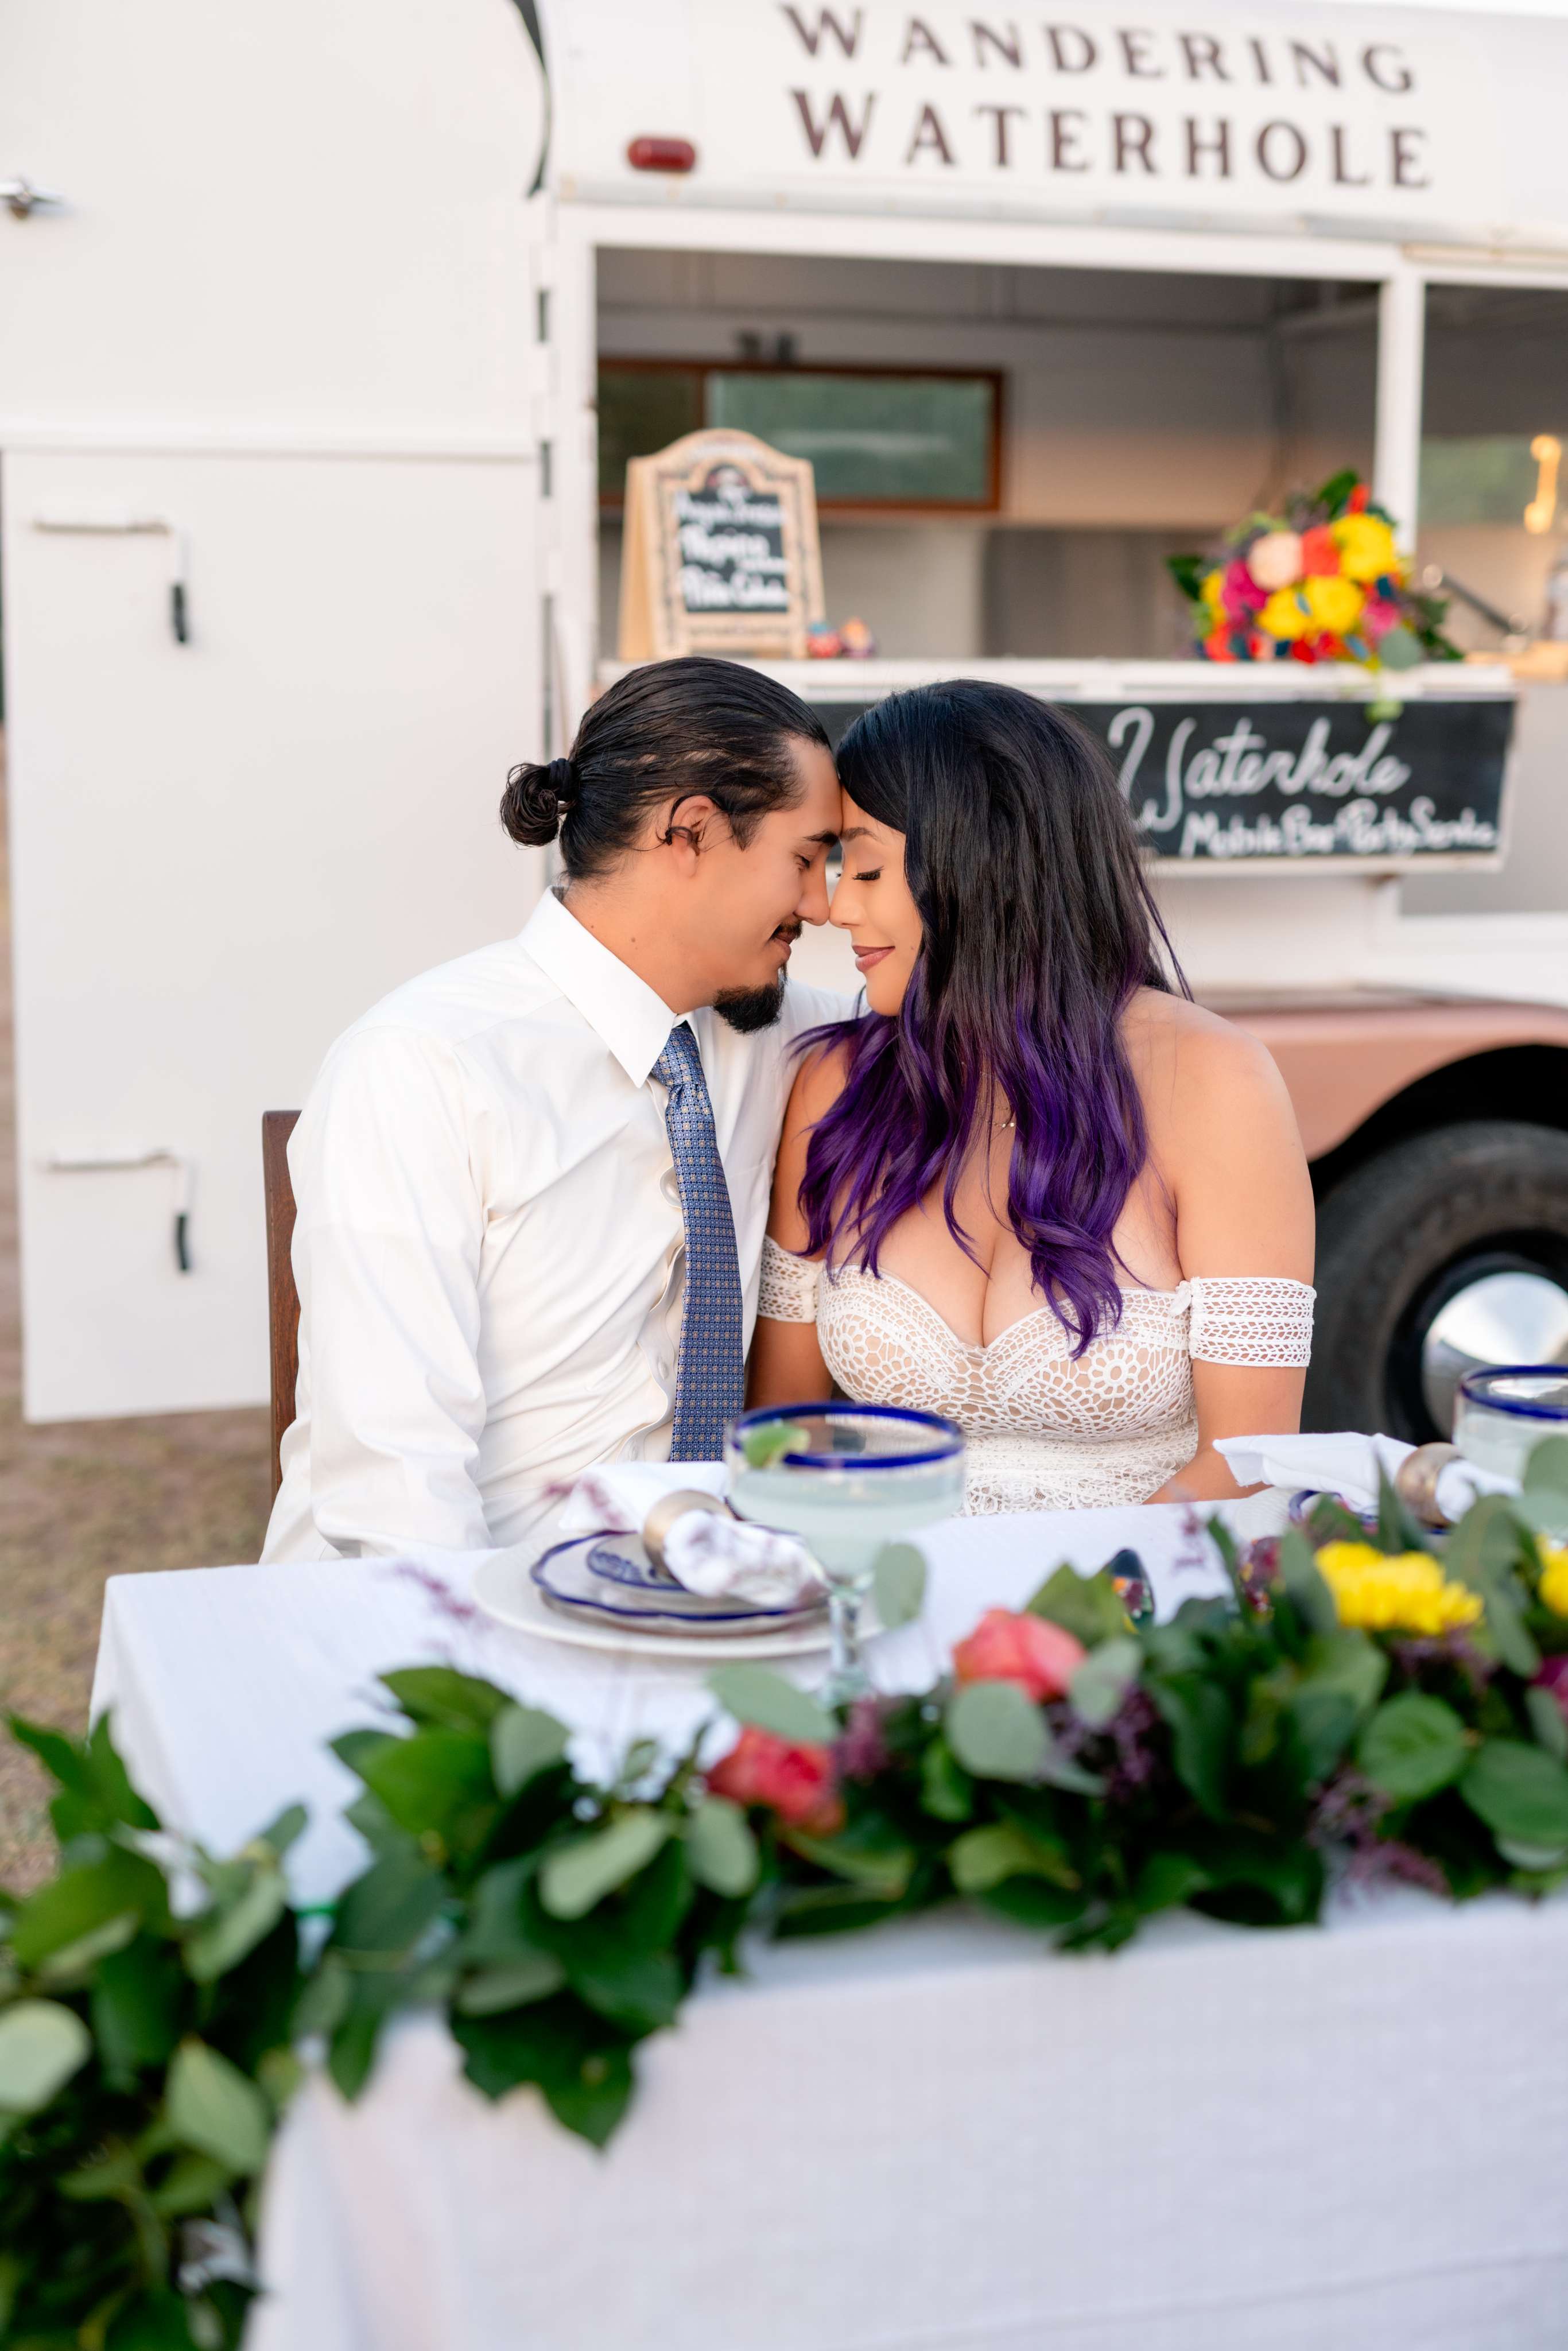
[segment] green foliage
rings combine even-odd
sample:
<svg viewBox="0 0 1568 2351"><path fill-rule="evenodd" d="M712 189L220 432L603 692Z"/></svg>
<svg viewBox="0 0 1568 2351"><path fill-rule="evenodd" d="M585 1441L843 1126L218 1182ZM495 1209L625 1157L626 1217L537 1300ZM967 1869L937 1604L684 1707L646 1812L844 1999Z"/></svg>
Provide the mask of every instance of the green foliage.
<svg viewBox="0 0 1568 2351"><path fill-rule="evenodd" d="M803 1744L830 1744L839 1727L831 1713L785 1677L761 1665L739 1663L719 1667L707 1676L707 1686L721 1704L741 1722L756 1726L787 1740Z"/></svg>
<svg viewBox="0 0 1568 2351"><path fill-rule="evenodd" d="M884 1545L877 1555L873 1569L873 1595L878 1616L883 1628L893 1630L916 1619L924 1604L926 1582L925 1561L921 1552L910 1542Z"/></svg>
<svg viewBox="0 0 1568 2351"><path fill-rule="evenodd" d="M1469 1759L1469 1742L1463 1721L1445 1701L1415 1690L1406 1690L1377 1708L1361 1734L1356 1751L1361 1769L1371 1782L1397 1803L1419 1802L1457 1779Z"/></svg>
<svg viewBox="0 0 1568 2351"><path fill-rule="evenodd" d="M178 1917L169 1898L167 1851L154 1813L131 1789L104 1720L85 1741L15 1720L12 1729L57 1780L51 1812L64 1848L58 1876L12 1909L0 1975L0 2336L19 2346L238 2346L249 2290L233 2283L181 2288L181 2231L193 2218L226 2224L244 2252L242 2212L296 2071L290 2045L300 1975L280 1861L304 1823L298 1811L285 1814L228 1862L185 1845L177 1856L200 1900Z"/></svg>
<svg viewBox="0 0 1568 2351"><path fill-rule="evenodd" d="M1027 1604L1028 1612L1060 1625L1090 1648L1127 1630L1126 1612L1108 1576L1103 1571L1087 1577L1065 1562L1042 1584Z"/></svg>
<svg viewBox="0 0 1568 2351"><path fill-rule="evenodd" d="M1568 1878L1568 1729L1552 1687L1532 1681L1542 1654L1568 1651L1568 1623L1542 1600L1540 1536L1568 1503L1568 1447L1545 1447L1520 1498L1485 1498L1436 1545L1385 1492L1375 1549L1436 1548L1444 1573L1483 1595L1484 1621L1439 1638L1343 1625L1314 1549L1365 1534L1328 1502L1271 1548L1268 1571L1226 1549L1231 1597L1186 1603L1167 1623L1131 1625L1110 1576L1059 1568L1029 1604L1085 1646L1066 1696L1040 1705L1012 1681L942 1682L921 1697L880 1699L846 1720L766 1667L722 1666L709 1686L730 1716L810 1755L757 1759L770 1800L745 1806L708 1790L699 1766L716 1723L680 1758L634 1741L607 1787L580 1779L562 1722L451 1667L422 1667L383 1677L401 1725L346 1733L334 1746L363 1787L348 1813L370 1849L304 1976L283 1862L305 1822L296 1807L227 1860L162 1837L99 1724L86 1742L26 1723L14 1729L55 1776L64 1863L55 1881L0 1912L0 2341L44 2346L238 2346L249 2289L226 2283L183 2289L180 2231L193 2219L243 2231L302 2045L349 2098L369 2081L383 2025L402 2008L441 2008L481 2095L537 2092L565 2127L602 2147L630 2107L639 2043L673 2023L704 1964L733 1968L742 1935L848 1932L946 1900L972 1900L1069 1949L1117 1949L1159 1912L1181 1906L1249 1927L1296 1925L1319 1916L1339 1839L1357 1842L1362 1865L1415 1848L1464 1896L1503 1884L1531 1893ZM915 1579L896 1552L883 1562L885 1614L919 1606ZM176 1865L199 1899L172 1904L168 1872Z"/></svg>

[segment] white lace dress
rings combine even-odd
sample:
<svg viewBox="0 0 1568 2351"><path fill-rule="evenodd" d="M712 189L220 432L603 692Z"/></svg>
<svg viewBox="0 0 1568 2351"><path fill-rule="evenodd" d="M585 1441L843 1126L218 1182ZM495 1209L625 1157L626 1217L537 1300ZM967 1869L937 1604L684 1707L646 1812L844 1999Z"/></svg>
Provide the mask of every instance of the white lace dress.
<svg viewBox="0 0 1568 2351"><path fill-rule="evenodd" d="M1049 1305L1028 1313L983 1346L964 1343L924 1297L899 1279L851 1267L825 1270L764 1239L758 1313L782 1322L815 1322L824 1363L845 1397L936 1412L962 1425L967 1440L967 1512L1096 1507L1144 1501L1190 1460L1198 1445L1191 1360L1247 1366L1304 1366L1309 1360L1314 1290L1295 1280L1272 1278L1196 1278L1172 1291L1124 1288L1118 1327L1095 1336L1074 1362L1067 1333Z"/></svg>

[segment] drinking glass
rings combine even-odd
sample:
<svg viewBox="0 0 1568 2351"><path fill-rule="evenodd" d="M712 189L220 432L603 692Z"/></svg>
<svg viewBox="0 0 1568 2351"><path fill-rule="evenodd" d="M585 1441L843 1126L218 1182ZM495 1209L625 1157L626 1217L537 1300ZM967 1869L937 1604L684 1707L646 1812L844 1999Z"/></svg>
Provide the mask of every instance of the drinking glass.
<svg viewBox="0 0 1568 2351"><path fill-rule="evenodd" d="M1476 1467L1521 1480L1531 1451L1545 1437L1568 1434L1568 1369L1552 1365L1520 1365L1471 1372L1459 1382L1454 1425L1454 1440L1463 1458Z"/></svg>
<svg viewBox="0 0 1568 2351"><path fill-rule="evenodd" d="M871 1690L860 1647L860 1611L883 1546L959 1511L964 1497L965 1443L957 1426L936 1415L890 1405L818 1405L768 1407L742 1415L725 1433L729 1503L738 1516L798 1535L821 1567L828 1585L832 1649L829 1677L821 1694L828 1704L839 1706Z"/></svg>

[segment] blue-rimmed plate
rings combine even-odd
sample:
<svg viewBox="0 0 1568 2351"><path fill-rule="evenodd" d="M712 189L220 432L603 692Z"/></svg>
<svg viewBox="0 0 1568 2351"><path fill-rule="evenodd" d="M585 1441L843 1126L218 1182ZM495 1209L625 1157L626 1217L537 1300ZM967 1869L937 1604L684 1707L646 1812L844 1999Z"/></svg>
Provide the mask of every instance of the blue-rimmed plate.
<svg viewBox="0 0 1568 2351"><path fill-rule="evenodd" d="M708 1600L688 1593L673 1582L644 1580L651 1573L639 1539L629 1535L576 1537L549 1549L529 1569L530 1578L548 1604L573 1614L643 1633L719 1634L732 1637L747 1633L789 1630L821 1618L823 1602L806 1607L761 1607L724 1600ZM609 1572L617 1562L630 1572L642 1555L643 1580Z"/></svg>
<svg viewBox="0 0 1568 2351"><path fill-rule="evenodd" d="M526 1553L516 1549L493 1552L477 1570L472 1588L473 1600L497 1624L536 1639L612 1654L640 1654L650 1661L710 1663L719 1658L779 1657L827 1648L830 1634L825 1608L775 1618L751 1613L743 1622L727 1624L674 1619L671 1614L622 1617L595 1607L567 1605L549 1598L531 1573ZM862 1610L862 1630L868 1638L880 1629L869 1602ZM597 1595L601 1603L612 1595L601 1578Z"/></svg>

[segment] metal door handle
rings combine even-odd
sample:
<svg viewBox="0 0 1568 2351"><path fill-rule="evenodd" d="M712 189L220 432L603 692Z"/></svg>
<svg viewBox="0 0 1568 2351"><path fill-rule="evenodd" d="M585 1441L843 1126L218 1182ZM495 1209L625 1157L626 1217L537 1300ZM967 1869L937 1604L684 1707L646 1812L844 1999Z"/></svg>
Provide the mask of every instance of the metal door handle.
<svg viewBox="0 0 1568 2351"><path fill-rule="evenodd" d="M35 187L24 175L0 181L0 199L16 219L26 219L37 207L56 208L63 204L64 199L60 196Z"/></svg>

